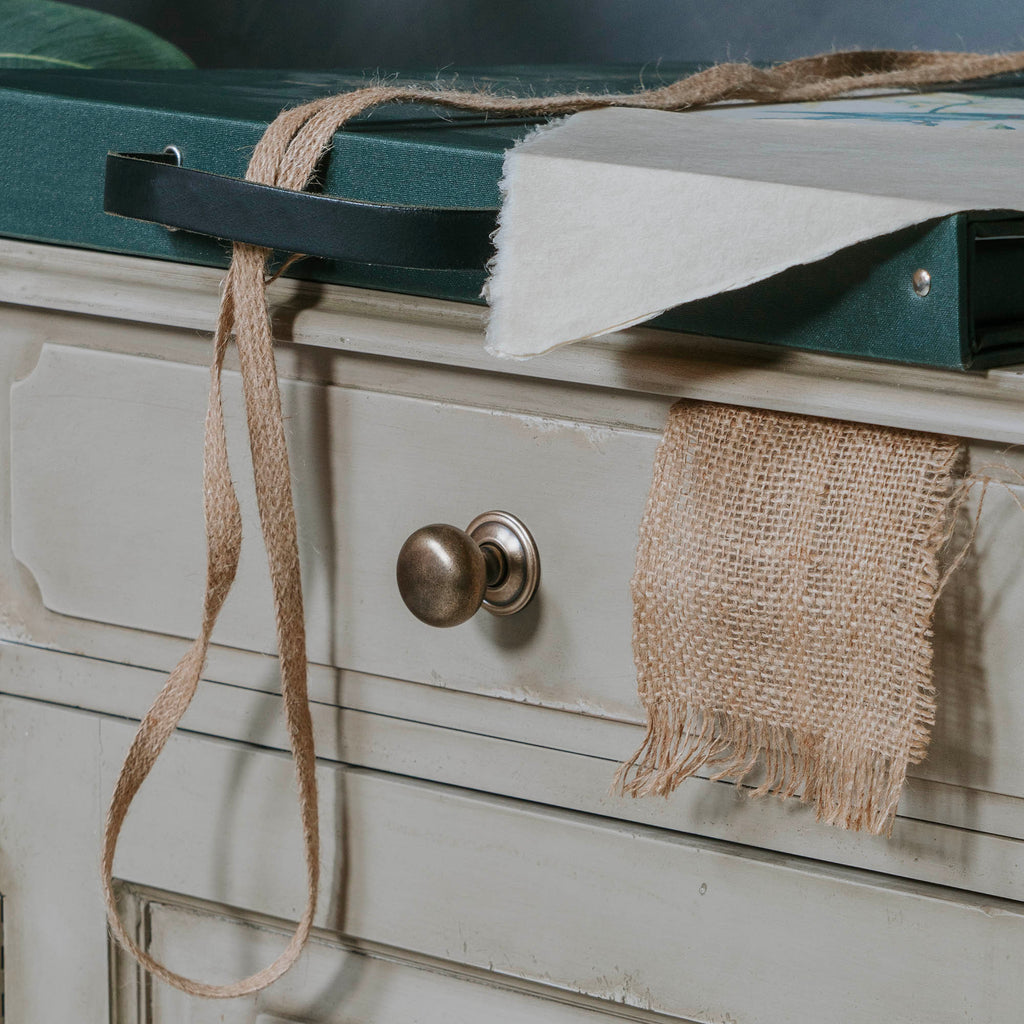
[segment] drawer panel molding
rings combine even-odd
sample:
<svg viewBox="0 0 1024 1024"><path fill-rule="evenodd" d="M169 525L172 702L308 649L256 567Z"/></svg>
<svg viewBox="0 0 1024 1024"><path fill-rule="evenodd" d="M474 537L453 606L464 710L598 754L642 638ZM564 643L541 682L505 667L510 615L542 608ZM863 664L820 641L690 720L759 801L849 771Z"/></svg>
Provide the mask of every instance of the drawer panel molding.
<svg viewBox="0 0 1024 1024"><path fill-rule="evenodd" d="M657 438L649 433L287 380L282 388L289 439L302 555L310 658L321 664L613 717L641 720L632 664L630 580L637 535ZM66 615L187 638L197 632L205 574L201 458L208 371L196 366L47 344L33 373L14 385L12 399L12 505L14 554L34 573L47 608ZM417 621L403 605L395 583L395 561L406 537L426 522L465 522L487 508L508 509L528 523L545 561L540 590L525 611L505 619L482 615L453 630L436 630ZM240 495L246 535L238 577L213 637L222 646L272 652L274 632L268 574L259 538L237 375L224 374L233 471Z"/></svg>

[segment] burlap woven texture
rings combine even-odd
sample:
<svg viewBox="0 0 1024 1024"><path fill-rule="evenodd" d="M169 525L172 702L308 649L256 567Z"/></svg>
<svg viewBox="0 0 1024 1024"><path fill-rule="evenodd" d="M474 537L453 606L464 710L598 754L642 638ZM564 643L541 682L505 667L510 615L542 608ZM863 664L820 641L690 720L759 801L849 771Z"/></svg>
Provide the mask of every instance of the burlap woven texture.
<svg viewBox="0 0 1024 1024"><path fill-rule="evenodd" d="M634 581L634 647L640 694L650 718L642 749L620 771L621 786L632 795L666 794L703 767L738 781L762 770L756 794L802 795L826 822L877 833L889 832L908 766L923 759L934 717L930 622L940 583L940 555L952 527L956 473L964 458L963 444L956 438L712 404L680 403L673 407L659 451L641 530Z"/></svg>
<svg viewBox="0 0 1024 1024"><path fill-rule="evenodd" d="M147 971L188 993L213 998L231 998L257 992L281 976L296 961L311 931L319 890L319 824L313 734L307 701L304 617L291 483L265 289L270 250L235 242L212 347L211 380L204 453L204 508L207 536L207 573L201 632L174 669L143 720L126 757L110 802L104 829L101 875L111 934ZM295 766L303 835L307 901L289 944L274 962L247 978L222 986L189 979L166 967L141 948L120 918L113 881L117 842L132 803L197 690L217 617L236 576L241 540L241 520L230 471L221 400L220 378L226 349L232 337L238 348L261 528L272 580L283 701ZM822 54L761 69L740 62L718 65L662 87L626 94L573 94L542 97L518 97L440 89L434 86L376 85L283 111L269 127L255 150L246 173L247 180L289 189L307 189L338 128L366 109L384 103L423 103L495 114L560 115L599 107L626 106L684 111L726 101L787 102L828 99L857 89L906 88L962 81L1024 69L1024 51L996 54L869 51ZM652 771L644 754L626 785L631 792L665 791L664 778L684 777L674 760ZM665 729L648 734L653 757L670 748L657 739Z"/></svg>

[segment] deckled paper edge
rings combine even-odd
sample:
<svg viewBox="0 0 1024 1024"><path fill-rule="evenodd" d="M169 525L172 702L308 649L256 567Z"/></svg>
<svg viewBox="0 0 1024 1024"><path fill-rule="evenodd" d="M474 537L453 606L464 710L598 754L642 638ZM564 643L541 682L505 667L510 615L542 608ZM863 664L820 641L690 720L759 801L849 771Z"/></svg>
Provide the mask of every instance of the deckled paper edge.
<svg viewBox="0 0 1024 1024"><path fill-rule="evenodd" d="M521 159L540 138L549 139L552 134L566 128L576 114L537 127L505 153L499 188L502 200L496 228L491 237L495 247L495 254L487 264L488 276L481 295L488 304L485 340L485 351L498 358L522 361L563 346L613 333L649 321L682 302L739 289L773 276L793 266L818 262L849 246L938 218L973 209L965 206L928 203L908 203L908 207L918 206L909 216L896 218L882 230L873 229L843 240L841 244L814 253L808 258L791 260L726 282L716 289L704 289L673 302L633 314L609 324L604 324L576 337L555 337L516 349L495 331L494 325L504 319L508 298L500 287L495 287L511 257L506 243L511 224L518 215L516 182L521 173ZM888 198L879 196L880 203Z"/></svg>
<svg viewBox="0 0 1024 1024"><path fill-rule="evenodd" d="M503 246L503 232L507 234L509 221L515 214L509 211L514 208L515 203L513 183L520 154L540 137L548 135L563 128L573 115L569 115L538 125L504 153L502 164L502 174L498 183L500 203L495 230L489 235L495 252L486 265L487 275L480 296L487 304L487 314L485 322L485 351L492 356L502 359L523 362L533 357L534 353L519 354L505 350L493 342L490 325L495 315L496 305L501 300L493 295L492 283L499 277L508 258L507 250Z"/></svg>

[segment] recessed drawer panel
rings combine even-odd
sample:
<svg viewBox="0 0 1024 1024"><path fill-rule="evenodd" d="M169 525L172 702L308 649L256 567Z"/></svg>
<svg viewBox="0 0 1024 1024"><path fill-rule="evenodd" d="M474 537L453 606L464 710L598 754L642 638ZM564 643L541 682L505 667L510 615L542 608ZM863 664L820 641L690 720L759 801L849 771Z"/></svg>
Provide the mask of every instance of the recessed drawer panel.
<svg viewBox="0 0 1024 1024"><path fill-rule="evenodd" d="M631 615L629 580L656 441L654 434L292 381L282 384L301 539L311 660L381 675L620 716L638 716L630 643ZM192 637L198 629L206 562L201 500L202 431L208 375L206 369L158 360L47 345L36 369L13 390L13 538L15 554L34 574L46 605L59 613L163 633ZM436 629L418 622L403 605L395 583L395 562L405 537L421 526L442 521L464 528L477 514L494 509L510 511L525 521L538 543L542 567L541 587L530 607L502 619L483 611L458 628ZM221 644L261 651L274 650L272 604L251 487L238 376L226 375L233 472L244 505L246 541L239 576L213 639Z"/></svg>
<svg viewBox="0 0 1024 1024"><path fill-rule="evenodd" d="M209 1001L191 997L166 985L154 985L140 1013L138 1001L121 1000L116 1024L177 1024L215 1020L220 1024L388 1024L410 1021L422 1024L608 1024L623 1020L610 1006L596 1011L597 1000L589 1000L590 1007L568 1004L566 993L535 985L526 990L506 984L490 972L459 970L449 963L412 962L388 951L369 954L331 935L322 933L311 940L299 965L264 994L220 1003L213 1019ZM222 977L226 982L238 978L259 964L270 963L287 941L287 930L246 915L229 916L222 908L141 892L128 894L144 924L148 951L159 959L174 957L182 970L192 977ZM132 968L121 953L122 977Z"/></svg>
<svg viewBox="0 0 1024 1024"><path fill-rule="evenodd" d="M567 418L527 415L371 391L290 380L283 383L302 550L310 655L315 662L363 672L628 720L641 720L632 661L629 578L658 435L650 431L596 426ZM34 370L12 388L12 500L14 553L32 571L48 608L66 615L189 638L198 630L205 560L201 505L202 435L207 383L206 368L162 360L47 344ZM936 681L940 706L930 756L913 774L936 782L1014 797L1024 796L1024 761L1018 755L1024 724L1019 675L1024 661L1024 517L1010 493L991 487L972 553L950 584L936 619ZM395 581L395 561L405 537L425 523L448 522L460 527L490 508L520 515L537 539L542 565L540 589L532 604L516 615L498 619L483 611L455 629L424 626L402 604ZM226 375L233 468L245 511L246 539L239 577L214 636L224 646L272 652L274 635L268 579L254 507L238 378ZM914 812L942 822L947 814L925 794ZM225 680L266 689L276 686L269 667L261 678ZM1007 834L1023 835L1024 825L1007 824Z"/></svg>

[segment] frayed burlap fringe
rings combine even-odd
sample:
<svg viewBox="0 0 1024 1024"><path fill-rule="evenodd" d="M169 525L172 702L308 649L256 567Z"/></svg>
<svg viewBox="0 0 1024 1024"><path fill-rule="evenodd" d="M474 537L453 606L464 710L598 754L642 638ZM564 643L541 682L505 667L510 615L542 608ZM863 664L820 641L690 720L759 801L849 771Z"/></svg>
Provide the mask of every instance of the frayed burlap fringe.
<svg viewBox="0 0 1024 1024"><path fill-rule="evenodd" d="M223 998L251 994L274 982L295 962L311 930L319 883L318 817L312 728L307 704L304 624L295 521L266 294L269 250L236 242L214 338L204 464L204 507L207 535L207 576L201 631L144 717L118 778L105 825L100 871L112 935L146 970L190 994ZM175 973L148 955L128 932L119 915L112 879L118 838L134 798L196 693L216 619L235 578L241 542L241 519L229 467L219 382L225 353L232 336L238 347L260 519L273 588L283 699L297 775L308 893L305 909L288 946L272 964L248 978L226 986L201 983ZM1024 69L1024 52L993 54L870 51L823 54L762 69L741 62L719 65L661 87L624 94L574 94L543 97L523 97L384 83L283 111L268 128L255 151L245 175L248 180L287 189L309 188L337 129L364 110L385 103L424 103L499 115L557 115L614 105L684 111L726 101L777 103L827 99L861 89L918 88L938 83L958 82ZM626 786L632 791L645 790L648 771L637 761L637 774Z"/></svg>
<svg viewBox="0 0 1024 1024"><path fill-rule="evenodd" d="M966 491L955 480L965 461L964 444L955 438L718 405L680 403L671 410L641 528L634 579L634 648L640 694L649 717L642 747L619 771L618 785L631 795L667 794L700 769L739 781L760 772L753 795L799 796L815 805L819 819L845 828L889 833L908 767L924 758L936 707L931 675L931 618L943 579L939 563Z"/></svg>

